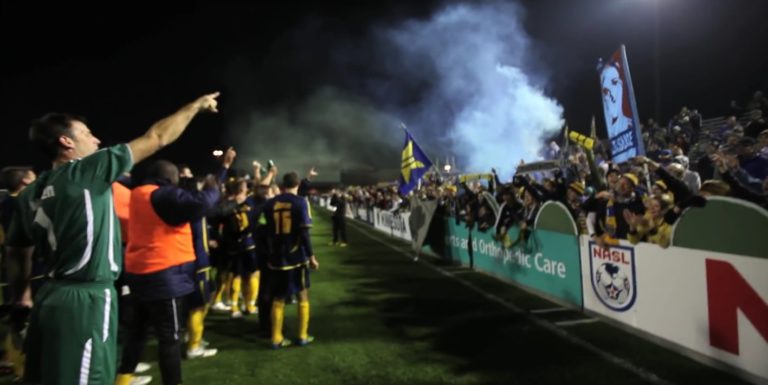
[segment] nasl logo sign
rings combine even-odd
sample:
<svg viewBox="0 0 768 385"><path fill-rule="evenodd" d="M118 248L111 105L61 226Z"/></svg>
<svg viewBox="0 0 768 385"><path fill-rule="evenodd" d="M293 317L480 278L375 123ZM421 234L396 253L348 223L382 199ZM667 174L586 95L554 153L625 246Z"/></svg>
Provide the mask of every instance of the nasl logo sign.
<svg viewBox="0 0 768 385"><path fill-rule="evenodd" d="M631 308L635 301L637 293L637 287L634 254L634 249L629 247L615 246L603 248L594 243L589 242L591 282L595 293L604 305L613 310L622 312Z"/></svg>

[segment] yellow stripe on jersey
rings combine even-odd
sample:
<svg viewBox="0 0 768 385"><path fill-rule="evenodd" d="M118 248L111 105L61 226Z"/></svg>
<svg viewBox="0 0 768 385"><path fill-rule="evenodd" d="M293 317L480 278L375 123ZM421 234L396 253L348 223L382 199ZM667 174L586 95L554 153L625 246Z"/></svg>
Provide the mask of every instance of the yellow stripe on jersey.
<svg viewBox="0 0 768 385"><path fill-rule="evenodd" d="M208 235L206 218L204 217L203 216L201 223L201 229L202 235L203 247L206 253L209 253L208 239Z"/></svg>
<svg viewBox="0 0 768 385"><path fill-rule="evenodd" d="M272 270L278 270L283 271L290 270L304 266L306 266L310 263L308 261L297 264L288 266L275 267L268 263L268 267Z"/></svg>

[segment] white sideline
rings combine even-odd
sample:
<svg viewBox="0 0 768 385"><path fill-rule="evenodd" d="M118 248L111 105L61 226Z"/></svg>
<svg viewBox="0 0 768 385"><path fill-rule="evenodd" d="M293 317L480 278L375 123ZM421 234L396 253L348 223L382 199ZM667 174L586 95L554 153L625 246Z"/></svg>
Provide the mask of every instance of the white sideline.
<svg viewBox="0 0 768 385"><path fill-rule="evenodd" d="M529 312L533 314L544 314L558 312L568 311L572 311L572 309L565 308L561 307L556 307L558 308L550 308L538 309L530 310Z"/></svg>
<svg viewBox="0 0 768 385"><path fill-rule="evenodd" d="M575 325L586 324L592 323L599 322L599 320L595 318L583 318L585 319L570 320L555 322L553 323L556 325L562 327Z"/></svg>
<svg viewBox="0 0 768 385"><path fill-rule="evenodd" d="M661 378L655 374L626 360L599 348L587 341L570 333L557 325L539 318L532 314L497 296L486 292L482 289L471 283L453 274L421 260L414 260L412 251L405 251L388 243L376 236L371 235L370 231L372 228L364 228L359 224L354 221L349 222L364 235L378 242L403 255L410 260L423 265L440 274L452 279L475 292L490 301L498 304L513 312L521 315L534 324L547 330L573 344L583 348L597 355L607 361L636 375L641 378L654 384L667 385L673 385L674 383Z"/></svg>

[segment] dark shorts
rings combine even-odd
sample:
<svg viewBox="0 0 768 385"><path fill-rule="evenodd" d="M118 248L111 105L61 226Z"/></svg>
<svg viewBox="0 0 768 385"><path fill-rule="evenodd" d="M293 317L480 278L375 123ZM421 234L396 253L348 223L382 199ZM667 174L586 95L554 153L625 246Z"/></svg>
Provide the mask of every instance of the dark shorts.
<svg viewBox="0 0 768 385"><path fill-rule="evenodd" d="M240 276L246 276L251 274L258 270L257 258L255 252L246 252L227 256L228 260L228 271Z"/></svg>
<svg viewBox="0 0 768 385"><path fill-rule="evenodd" d="M215 267L218 271L222 271L228 269L228 259L224 252L219 248L209 250L209 255L211 266Z"/></svg>
<svg viewBox="0 0 768 385"><path fill-rule="evenodd" d="M212 271L210 267L205 269L197 270L195 278L195 291L188 296L188 309L194 309L205 306L210 303L212 296L216 289L211 277Z"/></svg>
<svg viewBox="0 0 768 385"><path fill-rule="evenodd" d="M310 288L310 274L308 266L303 266L289 270L272 270L270 273L270 290L273 298L278 299L284 299Z"/></svg>
<svg viewBox="0 0 768 385"><path fill-rule="evenodd" d="M273 271L267 268L262 268L260 271L259 288L257 301L262 302L266 302L271 301L272 295L272 277L274 273Z"/></svg>

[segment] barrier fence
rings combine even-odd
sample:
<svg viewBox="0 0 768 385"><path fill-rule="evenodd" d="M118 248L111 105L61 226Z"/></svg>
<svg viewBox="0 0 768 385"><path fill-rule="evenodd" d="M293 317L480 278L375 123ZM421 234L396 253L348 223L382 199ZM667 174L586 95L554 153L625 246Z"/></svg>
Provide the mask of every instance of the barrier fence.
<svg viewBox="0 0 768 385"><path fill-rule="evenodd" d="M542 206L530 239L507 249L494 237L495 229L482 232L449 218L434 217L432 225L441 236L428 239L429 248L441 257L512 282L563 304L612 321L666 342L665 344L706 362L713 360L735 369L746 377L757 382L768 383L768 227L768 212L758 206L736 199L715 197L709 199L706 207L690 209L676 222L671 247L664 249L654 244L642 243L634 245L622 240L619 245L603 248L577 233L575 224L564 206L556 202L549 202ZM366 223L378 230L410 242L409 213L394 213L378 209L351 208L346 216ZM513 240L518 239L519 229L513 227L506 235ZM320 206L327 206L327 202L321 199Z"/></svg>

